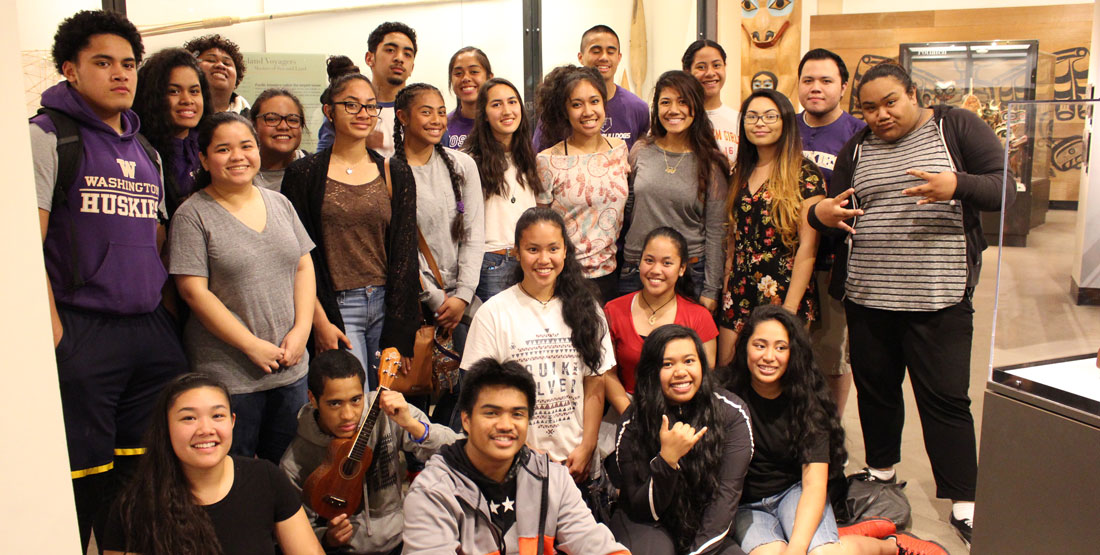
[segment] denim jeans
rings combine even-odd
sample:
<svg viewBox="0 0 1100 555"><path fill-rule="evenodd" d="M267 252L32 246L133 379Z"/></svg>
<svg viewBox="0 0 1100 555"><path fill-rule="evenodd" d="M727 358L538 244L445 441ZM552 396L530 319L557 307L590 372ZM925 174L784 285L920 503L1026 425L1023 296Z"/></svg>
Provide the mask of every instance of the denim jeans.
<svg viewBox="0 0 1100 555"><path fill-rule="evenodd" d="M512 256L497 254L490 252L485 252L479 282L475 294L483 303L493 296L515 284L514 277L515 270L518 266L518 260Z"/></svg>
<svg viewBox="0 0 1100 555"><path fill-rule="evenodd" d="M628 294L642 289L641 278L638 266L630 263L624 263L620 275L618 294L620 296ZM691 276L694 294L697 299L703 291L705 276L705 259L700 258L697 262L690 264L687 271Z"/></svg>
<svg viewBox="0 0 1100 555"><path fill-rule="evenodd" d="M297 433L298 422L297 416L300 409L307 401L307 376L289 385L257 392L231 395L231 404L236 417L230 454L246 457L259 457L278 464L283 454Z"/></svg>
<svg viewBox="0 0 1100 555"><path fill-rule="evenodd" d="M781 493L754 502L740 505L736 513L734 524L734 534L740 543L742 549L747 553L764 544L780 541L789 542L790 536L793 530L797 506L802 494L802 489L800 481ZM830 503L826 500L821 519L812 537L808 551L829 543L837 543L839 539L835 517Z"/></svg>
<svg viewBox="0 0 1100 555"><path fill-rule="evenodd" d="M345 329L345 334L351 342L352 352L364 367L368 378L368 390L375 390L378 386L377 368L379 364L379 358L376 354L379 349L379 343L385 312L385 288L380 286L367 286L367 287L337 292L337 301Z"/></svg>

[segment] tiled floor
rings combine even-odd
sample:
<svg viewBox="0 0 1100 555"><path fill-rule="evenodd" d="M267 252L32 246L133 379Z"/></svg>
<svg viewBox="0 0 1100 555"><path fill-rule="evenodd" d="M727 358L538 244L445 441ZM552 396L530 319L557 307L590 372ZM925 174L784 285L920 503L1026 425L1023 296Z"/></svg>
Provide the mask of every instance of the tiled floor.
<svg viewBox="0 0 1100 555"><path fill-rule="evenodd" d="M996 347L993 358L996 366L1095 352L1100 343L1100 307L1080 307L1072 304L1069 294L1076 211L1048 211L1046 223L1030 231L1027 248L1006 248L1002 271ZM903 434L902 461L897 467L899 479L909 481L906 489L913 511L912 534L942 543L954 555L966 554L967 550L947 521L951 505L950 500L935 499L935 487L921 435L921 429L909 383L906 379L905 390L907 422ZM994 302L997 279L998 248L992 247L984 252L984 269L974 298L975 326L971 370L972 409L980 439L983 394L989 371ZM842 421L848 434L850 461L847 472L854 472L864 466L862 438L853 390Z"/></svg>

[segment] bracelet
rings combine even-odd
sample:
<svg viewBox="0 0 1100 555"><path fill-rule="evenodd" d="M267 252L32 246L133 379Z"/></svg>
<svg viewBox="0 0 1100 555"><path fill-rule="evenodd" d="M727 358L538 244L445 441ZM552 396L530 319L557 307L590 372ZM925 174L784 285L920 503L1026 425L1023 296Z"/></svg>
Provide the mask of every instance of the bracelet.
<svg viewBox="0 0 1100 555"><path fill-rule="evenodd" d="M422 421L418 420L424 427L424 433L419 439L413 438L411 434L409 434L410 439L417 444L421 444L427 439L429 435L430 427L429 423Z"/></svg>

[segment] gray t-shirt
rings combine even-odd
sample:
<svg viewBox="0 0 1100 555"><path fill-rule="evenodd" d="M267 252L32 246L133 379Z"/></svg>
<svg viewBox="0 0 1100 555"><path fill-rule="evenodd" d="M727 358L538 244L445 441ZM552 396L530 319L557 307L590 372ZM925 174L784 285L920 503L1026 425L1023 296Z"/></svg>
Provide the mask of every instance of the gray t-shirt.
<svg viewBox="0 0 1100 555"><path fill-rule="evenodd" d="M265 170L261 168L253 180L253 185L278 192L281 192L281 187L286 168L274 170ZM294 154L295 161L304 157L308 154L299 148Z"/></svg>
<svg viewBox="0 0 1100 555"><path fill-rule="evenodd" d="M294 280L299 259L315 247L288 200L281 194L257 187L266 208L266 226L260 233L245 225L203 190L191 196L175 213L170 226L169 251L169 274L207 277L209 290L257 337L278 346L295 323ZM226 384L232 395L267 390L293 383L305 375L308 368L308 354L295 366L269 374L257 367L245 354L216 337L192 314L184 330L184 343L193 371L215 376Z"/></svg>
<svg viewBox="0 0 1100 555"><path fill-rule="evenodd" d="M416 183L417 223L437 264L448 295L457 296L470 304L478 284L484 252L484 205L479 173L470 155L450 149L444 149L452 160L457 172L465 178L462 193L464 214L462 240L457 243L451 235L451 225L457 215L456 201L445 162L434 152L426 165L411 167ZM422 252L419 256L421 273L428 296L427 303L433 311L444 302L444 295L432 276L432 272Z"/></svg>
<svg viewBox="0 0 1100 555"><path fill-rule="evenodd" d="M633 185L633 211L630 227L625 240L625 262L637 265L640 261L646 235L656 227L669 226L683 234L687 242L689 259L694 257L705 258L705 281L702 291L702 296L717 300L720 289L724 262L723 243L727 226L726 200L728 193L727 176L717 168L713 171L703 199L699 198L698 159L694 153L672 153L646 141L638 141L631 150L628 160L631 167L630 179ZM668 172L668 168L675 168L674 172Z"/></svg>

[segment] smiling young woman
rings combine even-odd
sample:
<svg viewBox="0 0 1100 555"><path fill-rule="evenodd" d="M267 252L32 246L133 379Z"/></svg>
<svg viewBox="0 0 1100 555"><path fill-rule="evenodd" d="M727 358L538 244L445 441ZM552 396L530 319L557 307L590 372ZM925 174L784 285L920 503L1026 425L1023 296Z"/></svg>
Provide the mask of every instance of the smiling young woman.
<svg viewBox="0 0 1100 555"><path fill-rule="evenodd" d="M736 160L740 120L738 112L733 108L723 105L721 98L721 91L726 80L726 52L720 44L708 39L700 39L689 45L681 59L683 71L688 72L699 81L703 88L705 110L720 150L727 158L731 168Z"/></svg>
<svg viewBox="0 0 1100 555"><path fill-rule="evenodd" d="M493 77L491 65L485 53L479 48L468 46L457 51L451 58L448 65L449 85L458 102L458 106L448 115L447 130L442 141L443 146L462 150L475 125L479 93L482 84Z"/></svg>
<svg viewBox="0 0 1100 555"><path fill-rule="evenodd" d="M287 89L277 88L265 89L256 99L250 111L250 118L259 136L261 167L254 181L257 186L281 192L282 182L287 166L294 161L304 157L309 153L299 149L305 124L304 109L298 98Z"/></svg>
<svg viewBox="0 0 1100 555"><path fill-rule="evenodd" d="M121 494L109 516L103 537L96 539L108 555L166 553L186 553L198 555L276 554L276 545L286 555L318 555L323 553L290 480L271 463L260 459L229 456L235 422L230 393L220 381L202 374L185 374L166 385L153 409L145 442L146 452L134 477Z"/></svg>
<svg viewBox="0 0 1100 555"><path fill-rule="evenodd" d="M617 538L635 554L704 553L715 555L740 555L744 554L729 534L754 446L747 412L741 398L719 387L703 353L703 344L693 330L673 323L656 329L646 338L637 367L638 386L635 401L625 413L617 435L615 458L622 510L617 511L609 524Z"/></svg>
<svg viewBox="0 0 1100 555"><path fill-rule="evenodd" d="M477 97L477 115L465 149L475 161L479 170L485 202L485 252L476 294L483 302L511 285L517 263L513 237L516 222L526 210L536 206L538 196L543 195L543 186L536 171L535 157L531 144L532 125L516 87L505 79L493 78L483 84Z"/></svg>
<svg viewBox="0 0 1100 555"><path fill-rule="evenodd" d="M818 304L812 276L817 247L817 233L807 222L807 210L824 197L824 182L819 169L804 157L793 108L785 96L770 89L755 90L742 104L743 122L740 133L741 144L733 174L733 182L728 204L730 238L726 264L728 274L718 320L720 327L718 365L723 367L734 357L733 349L745 320L757 305L778 304L812 323L818 316Z"/></svg>
<svg viewBox="0 0 1100 555"><path fill-rule="evenodd" d="M161 155L165 187L165 202L170 217L184 200L194 191L194 173L200 168L197 127L203 118L213 113L209 89L206 78L194 57L184 49L170 48L158 52L145 61L138 72L138 86L135 96L133 108L141 118L141 132Z"/></svg>
<svg viewBox="0 0 1100 555"><path fill-rule="evenodd" d="M704 112L703 88L696 79L681 71L670 71L661 75L655 87L649 135L634 144L628 159L633 195L629 229L625 238L623 267L620 273L619 294L626 294L642 288L638 269L644 239L651 230L664 226L674 228L685 236L688 248L684 258L692 275L694 288L688 295L713 311L720 292L725 234L728 164L715 142L709 120L701 116Z"/></svg>
<svg viewBox="0 0 1100 555"><path fill-rule="evenodd" d="M616 242L622 229L629 188L628 182L629 166L627 160L628 150L624 140L604 137L601 133L605 120L606 86L598 71L591 67L561 66L551 71L537 90L537 102L545 137L567 137L537 155L538 175L547 194L538 202L548 205L564 217L570 239L577 246L577 256L586 276L598 285L604 303L617 296Z"/></svg>
<svg viewBox="0 0 1100 555"><path fill-rule="evenodd" d="M314 267L309 255L314 246L288 200L281 194L257 187L252 183L260 162L256 133L248 120L231 111L212 115L200 127L198 142L203 169L198 175L196 184L203 188L184 203L171 220L169 246L169 272L192 311L183 336L193 371L214 375L227 384L238 409L237 439L232 452L247 457L256 456L277 462L296 433L295 411L306 401L305 378L309 360L305 350L310 333L315 297Z"/></svg>

